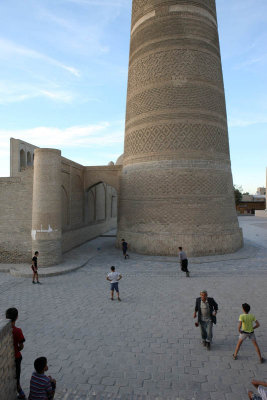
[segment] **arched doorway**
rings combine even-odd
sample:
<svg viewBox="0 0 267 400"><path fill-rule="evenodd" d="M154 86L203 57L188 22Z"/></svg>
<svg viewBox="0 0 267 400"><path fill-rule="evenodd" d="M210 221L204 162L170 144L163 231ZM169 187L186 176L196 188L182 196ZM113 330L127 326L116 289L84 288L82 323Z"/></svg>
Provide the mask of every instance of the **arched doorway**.
<svg viewBox="0 0 267 400"><path fill-rule="evenodd" d="M104 182L98 182L88 188L86 192L85 207L85 219L87 223L92 224L96 224L101 223L105 221L110 221L112 226L116 228L117 222L117 192L115 188L109 185Z"/></svg>
<svg viewBox="0 0 267 400"><path fill-rule="evenodd" d="M61 196L62 214L62 251L64 253L78 246L99 236L116 236L117 222L117 190L103 181L98 181L83 188L81 184L82 180L77 178L74 173L72 176L65 180L62 186Z"/></svg>
<svg viewBox="0 0 267 400"><path fill-rule="evenodd" d="M26 154L24 150L22 148L20 151L20 170L23 170L21 169L26 168Z"/></svg>
<svg viewBox="0 0 267 400"><path fill-rule="evenodd" d="M31 166L32 164L32 157L30 152L28 150L27 155L27 166Z"/></svg>

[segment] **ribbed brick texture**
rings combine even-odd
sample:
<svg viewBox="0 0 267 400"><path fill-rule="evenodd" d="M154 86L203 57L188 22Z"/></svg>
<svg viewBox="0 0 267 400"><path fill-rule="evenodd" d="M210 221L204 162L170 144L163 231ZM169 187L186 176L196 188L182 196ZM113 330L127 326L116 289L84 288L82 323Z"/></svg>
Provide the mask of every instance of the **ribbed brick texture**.
<svg viewBox="0 0 267 400"><path fill-rule="evenodd" d="M184 246L190 255L200 255L233 252L242 246L242 233L238 225L234 202L225 99L216 13L215 0L133 0L125 137L125 144L122 175L120 185L118 239L124 237L135 251L147 254L176 255L178 246Z"/></svg>

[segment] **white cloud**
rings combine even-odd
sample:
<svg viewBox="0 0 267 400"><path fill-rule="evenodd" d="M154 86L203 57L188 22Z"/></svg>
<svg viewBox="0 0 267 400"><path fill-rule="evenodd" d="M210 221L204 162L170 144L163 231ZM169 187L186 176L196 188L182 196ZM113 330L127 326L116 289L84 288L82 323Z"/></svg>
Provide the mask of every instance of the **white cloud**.
<svg viewBox="0 0 267 400"><path fill-rule="evenodd" d="M42 60L50 64L67 71L76 77L80 77L80 73L79 70L71 66L66 65L57 60L37 51L21 46L9 40L4 39L0 37L0 57L14 56L14 55L31 58L32 59L37 59Z"/></svg>
<svg viewBox="0 0 267 400"><path fill-rule="evenodd" d="M8 81L0 81L0 104L6 104L19 102L39 97L47 98L51 100L60 102L69 103L74 99L74 95L71 92L60 90L54 86L48 89L48 84L43 85L39 87L37 86L25 83L16 83Z"/></svg>
<svg viewBox="0 0 267 400"><path fill-rule="evenodd" d="M229 127L245 127L258 124L267 124L267 116L265 115L258 115L260 116L255 115L253 116L244 116L242 119L242 116L236 117L230 117L228 123Z"/></svg>
<svg viewBox="0 0 267 400"><path fill-rule="evenodd" d="M247 60L235 66L236 71L237 70L253 65L257 64L264 63L267 61L267 54L262 54L262 55L258 57L254 57Z"/></svg>
<svg viewBox="0 0 267 400"><path fill-rule="evenodd" d="M69 55L72 51L80 53L82 56L90 54L99 55L105 54L109 52L109 47L102 43L103 36L105 36L105 27L110 18L114 18L114 13L107 12L105 8L105 18L101 17L96 23L87 21L86 24L75 18L76 14L63 18L55 13L55 10L50 10L39 4L35 4L35 6L38 11L38 18L40 18L42 22L48 23L56 26L56 32L59 33L57 39L57 43L62 49L67 49Z"/></svg>
<svg viewBox="0 0 267 400"><path fill-rule="evenodd" d="M9 137L15 137L38 146L43 147L51 146L60 148L65 147L75 147L80 148L98 146L107 146L123 142L123 127L117 127L111 126L111 124L107 122L103 122L95 125L79 126L73 126L65 129L61 129L54 127L37 127L32 129L20 130L0 130L0 147L3 148L9 141Z"/></svg>
<svg viewBox="0 0 267 400"><path fill-rule="evenodd" d="M70 93L69 93L62 91L56 91L40 90L40 96L43 95L43 96L56 101L62 101L60 102L70 103L73 99L73 95Z"/></svg>
<svg viewBox="0 0 267 400"><path fill-rule="evenodd" d="M90 148L94 150L93 157L95 152L101 152L110 148L114 145L121 145L123 142L124 135L123 120L119 123L102 122L94 125L80 126L72 126L68 128L61 129L54 127L37 127L32 129L18 130L0 130L0 156L1 160L0 171L0 176L9 176L9 145L10 137L17 138L30 143L39 147L46 147L57 148L63 151L64 156L64 148L68 149L77 150L86 148ZM107 156L116 161L119 155L119 154L110 152ZM85 166L87 164L86 160L79 159L76 153L75 160L79 162L83 161Z"/></svg>
<svg viewBox="0 0 267 400"><path fill-rule="evenodd" d="M130 4L129 0L119 0L115 1L97 0L66 0L69 2L78 4L82 5L91 6L97 6L101 7L105 6L112 7L126 7L130 6Z"/></svg>

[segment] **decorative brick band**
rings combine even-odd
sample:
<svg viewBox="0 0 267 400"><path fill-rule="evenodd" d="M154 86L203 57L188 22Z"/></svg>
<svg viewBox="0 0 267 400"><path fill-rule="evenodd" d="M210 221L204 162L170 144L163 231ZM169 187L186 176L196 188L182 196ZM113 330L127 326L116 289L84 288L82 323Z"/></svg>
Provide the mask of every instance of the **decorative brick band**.
<svg viewBox="0 0 267 400"><path fill-rule="evenodd" d="M242 245L242 234L239 228L235 208L230 160L225 100L218 33L215 0L133 0L132 17L132 29L129 66L124 156L120 184L118 237L125 237L135 251L147 254L177 254L177 247L183 245L189 254L200 255L234 251Z"/></svg>
<svg viewBox="0 0 267 400"><path fill-rule="evenodd" d="M198 16L207 18L209 20L217 27L217 22L213 15L208 11L202 8L195 6L176 4L175 5L171 5L168 9L170 13L189 13L198 15ZM130 33L133 34L138 27L143 23L147 21L147 20L156 16L156 10L153 10L143 16L135 22Z"/></svg>
<svg viewBox="0 0 267 400"><path fill-rule="evenodd" d="M156 13L155 10L153 10L142 17L136 22L132 29L131 33L132 35L134 31L144 22L151 18L155 17Z"/></svg>
<svg viewBox="0 0 267 400"><path fill-rule="evenodd" d="M183 12L196 14L202 17L204 17L208 19L217 27L217 22L216 20L211 13L202 8L196 6L184 5L177 4L175 5L171 5L169 8L169 12Z"/></svg>
<svg viewBox="0 0 267 400"><path fill-rule="evenodd" d="M137 21L145 14L155 9L159 9L178 4L186 6L190 5L195 6L204 9L216 18L215 0L157 0L133 0L132 9L132 26L134 26Z"/></svg>
<svg viewBox="0 0 267 400"><path fill-rule="evenodd" d="M218 153L222 153L229 158L229 146L226 126L222 128L207 124L200 123L180 122L172 122L165 124L152 124L149 126L127 132L125 139L125 163L128 156L137 156L143 153L155 153L173 151L171 152L202 151L206 151L211 148Z"/></svg>

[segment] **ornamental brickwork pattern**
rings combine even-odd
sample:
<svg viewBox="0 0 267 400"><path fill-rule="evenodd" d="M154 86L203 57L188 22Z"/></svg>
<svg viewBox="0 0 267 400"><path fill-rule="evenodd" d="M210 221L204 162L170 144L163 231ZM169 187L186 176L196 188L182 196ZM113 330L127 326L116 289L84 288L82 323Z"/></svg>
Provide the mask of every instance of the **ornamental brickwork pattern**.
<svg viewBox="0 0 267 400"><path fill-rule="evenodd" d="M184 195L199 196L206 196L210 197L217 196L230 196L233 189L231 178L229 180L229 173L216 173L207 170L202 172L202 174L194 175L194 171L190 170L180 170L173 169L168 171L159 169L157 170L143 170L133 170L131 174L129 170L123 182L122 192L126 197L129 192L131 193L131 198L135 198L139 199L144 198L148 200L154 198L161 199L159 198L169 199L178 198Z"/></svg>
<svg viewBox="0 0 267 400"><path fill-rule="evenodd" d="M203 236L198 239L203 241L205 236L204 232L219 232L228 229L236 230L236 224L232 222L235 217L233 210L233 204L230 202L222 207L223 201L221 198L213 206L209 213L205 213L208 203L201 205L197 204L189 206L187 205L182 206L179 202L170 201L149 203L145 203L135 200L131 200L119 203L123 214L128 216L124 221L124 230L132 232L149 232L150 229L153 232L158 231L169 232L169 234L178 233L197 233L202 232ZM168 225L168 230L165 229Z"/></svg>
<svg viewBox="0 0 267 400"><path fill-rule="evenodd" d="M223 90L222 81L222 76L221 63L217 56L208 53L204 53L197 50L185 49L172 49L167 51L165 50L150 54L138 59L129 66L128 91L130 93L136 89L140 89L140 85L147 85L159 82L161 80L171 79L174 85L182 85L190 80L206 81L217 86L219 89Z"/></svg>
<svg viewBox="0 0 267 400"><path fill-rule="evenodd" d="M127 106L126 119L128 120L145 113L152 113L159 110L163 111L171 109L176 109L178 114L179 107L181 109L193 110L196 109L226 115L225 102L224 94L212 87L208 87L202 84L192 84L188 83L187 85L178 88L174 86L169 86L157 87L142 91L139 93L132 96L129 92Z"/></svg>
<svg viewBox="0 0 267 400"><path fill-rule="evenodd" d="M200 255L230 252L242 247L242 234L239 228L235 209L230 161L225 100L216 17L215 0L133 0L132 30L130 50L125 139L123 163L120 185L118 238L125 237L134 251L150 254L176 255L178 246L186 246L187 255Z"/></svg>
<svg viewBox="0 0 267 400"><path fill-rule="evenodd" d="M173 123L169 124L160 124L136 130L128 131L125 140L125 150L124 157L139 155L141 153L149 153L187 150L194 151L201 150L205 151L207 150L222 153L229 157L229 146L227 130L224 128L212 125L197 123Z"/></svg>

